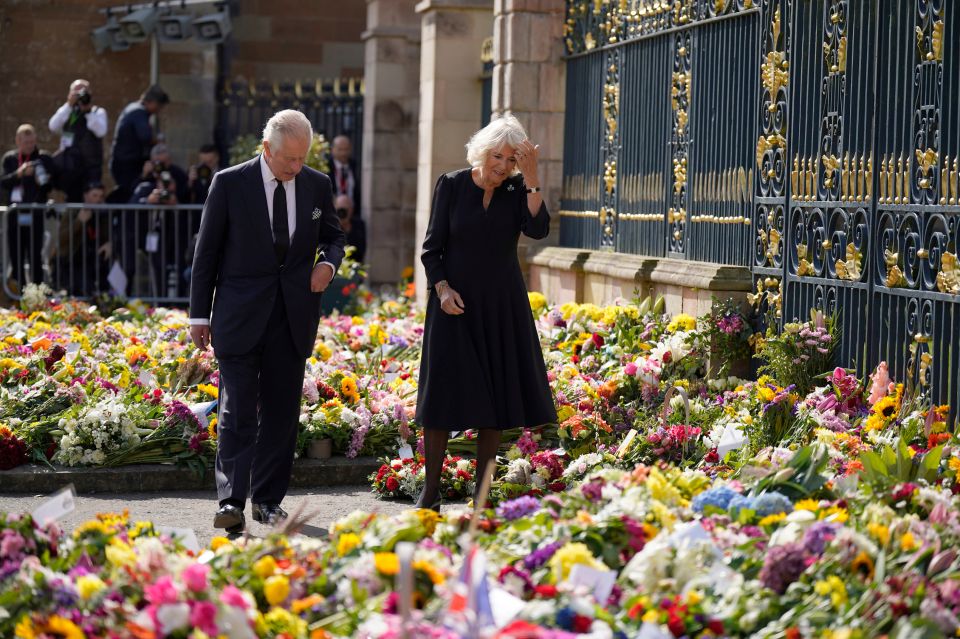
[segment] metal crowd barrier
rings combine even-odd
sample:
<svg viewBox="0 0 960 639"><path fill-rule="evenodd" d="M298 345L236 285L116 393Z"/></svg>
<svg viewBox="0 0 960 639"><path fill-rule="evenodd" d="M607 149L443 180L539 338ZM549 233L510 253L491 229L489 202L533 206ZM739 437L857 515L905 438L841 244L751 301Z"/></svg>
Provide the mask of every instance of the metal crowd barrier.
<svg viewBox="0 0 960 639"><path fill-rule="evenodd" d="M91 299L104 295L139 299L154 305L187 305L189 300L190 266L202 209L201 205L47 203L0 206L0 263L3 269L3 291L10 299L19 299L27 282L44 282L55 292L83 299Z"/></svg>

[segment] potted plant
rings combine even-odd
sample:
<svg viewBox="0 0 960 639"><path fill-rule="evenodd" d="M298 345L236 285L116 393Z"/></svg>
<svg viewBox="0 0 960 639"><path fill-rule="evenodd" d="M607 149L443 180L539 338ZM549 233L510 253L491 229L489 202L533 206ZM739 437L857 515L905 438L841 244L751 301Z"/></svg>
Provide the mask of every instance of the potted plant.
<svg viewBox="0 0 960 639"><path fill-rule="evenodd" d="M331 425L323 419L321 414L321 419L317 419L312 415L304 413L301 417L301 424L298 435L297 448L298 453L310 459L322 459L331 458L333 451L333 441L331 429Z"/></svg>

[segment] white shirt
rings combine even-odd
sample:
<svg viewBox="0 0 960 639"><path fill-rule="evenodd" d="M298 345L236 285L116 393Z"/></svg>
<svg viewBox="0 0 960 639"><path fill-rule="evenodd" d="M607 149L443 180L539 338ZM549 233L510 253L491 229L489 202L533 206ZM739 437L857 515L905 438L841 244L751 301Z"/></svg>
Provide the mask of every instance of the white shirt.
<svg viewBox="0 0 960 639"><path fill-rule="evenodd" d="M335 169L334 172L334 181L335 179L334 190L336 195L344 194L350 196L352 201L355 185L355 180L349 164L340 162L335 159L333 161ZM339 182L339 178L341 174L346 176L345 183L346 190L341 190L341 186Z"/></svg>
<svg viewBox="0 0 960 639"><path fill-rule="evenodd" d="M108 124L107 111L104 109L95 105L89 113L85 113L87 128L99 138L103 138L107 134ZM64 125L66 124L73 109L73 107L67 102L60 107L50 119L48 125L51 132L55 134L62 133ZM61 137L59 149L62 150L67 146L67 140Z"/></svg>
<svg viewBox="0 0 960 639"><path fill-rule="evenodd" d="M271 230L273 229L273 200L275 191L279 184L266 162L262 153L259 160L266 198L266 202ZM285 191L289 233L291 244L296 227L296 210L295 179L283 182L283 187ZM209 325L209 320L205 318L190 318L189 325ZM327 261L322 261L317 264L325 264L330 267L332 273L336 273L334 265Z"/></svg>

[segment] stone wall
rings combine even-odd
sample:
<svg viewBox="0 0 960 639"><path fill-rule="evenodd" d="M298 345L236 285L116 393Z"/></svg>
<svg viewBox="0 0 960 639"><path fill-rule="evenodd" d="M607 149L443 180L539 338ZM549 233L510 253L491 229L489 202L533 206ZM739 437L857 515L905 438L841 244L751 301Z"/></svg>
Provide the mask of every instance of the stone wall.
<svg viewBox="0 0 960 639"><path fill-rule="evenodd" d="M404 268L413 265L416 244L417 128L420 99L419 89L421 20L415 11L416 0L367 0L367 29L363 35L366 52L362 184L363 215L367 228L367 259L370 263L369 277L373 283L395 283Z"/></svg>

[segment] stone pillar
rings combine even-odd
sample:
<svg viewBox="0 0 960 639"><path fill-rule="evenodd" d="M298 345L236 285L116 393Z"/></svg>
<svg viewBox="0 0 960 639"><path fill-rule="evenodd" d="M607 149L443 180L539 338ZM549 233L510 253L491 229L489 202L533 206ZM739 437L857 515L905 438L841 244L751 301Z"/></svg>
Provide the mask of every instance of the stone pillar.
<svg viewBox="0 0 960 639"><path fill-rule="evenodd" d="M415 8L421 16L420 116L419 125L415 267L418 299L421 303L425 300L426 280L419 258L419 250L428 224L434 185L441 174L467 166L465 145L471 134L480 128L482 115L481 102L482 95L480 51L483 41L491 35L493 26L493 0L422 0Z"/></svg>
<svg viewBox="0 0 960 639"><path fill-rule="evenodd" d="M361 190L362 214L367 226L367 261L370 265L369 278L372 283L397 283L403 269L413 265L416 241L417 167L417 115L419 111L420 37L420 20L415 11L416 0L367 0L367 29L362 35L365 45L365 82Z"/></svg>
<svg viewBox="0 0 960 639"><path fill-rule="evenodd" d="M565 74L563 34L565 0L494 0L494 61L492 99L492 112L496 114L511 113L524 125L532 141L540 146L540 176L544 189L544 199L552 215L550 236L535 245L556 244L559 236L559 215L563 173L562 168L565 98ZM522 238L520 251L521 263L525 268L526 247L534 243Z"/></svg>

